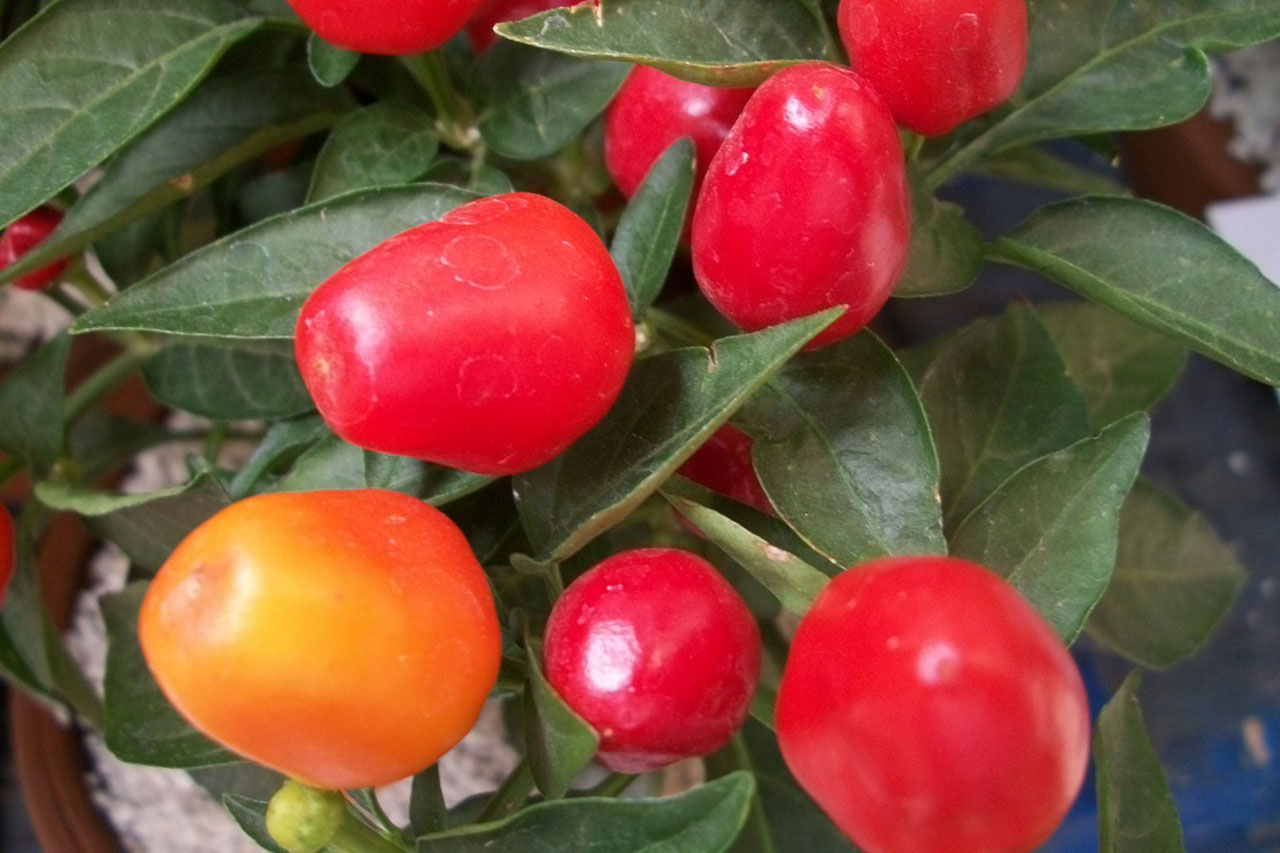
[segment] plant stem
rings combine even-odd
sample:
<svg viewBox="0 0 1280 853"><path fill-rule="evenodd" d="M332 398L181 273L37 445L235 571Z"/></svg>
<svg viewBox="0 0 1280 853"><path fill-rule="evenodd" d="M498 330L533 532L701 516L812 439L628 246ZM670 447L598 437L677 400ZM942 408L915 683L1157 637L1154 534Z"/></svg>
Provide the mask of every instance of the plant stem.
<svg viewBox="0 0 1280 853"><path fill-rule="evenodd" d="M528 759L524 757L500 788L494 793L477 819L478 823L495 821L506 817L518 809L525 801L534 788L534 781Z"/></svg>
<svg viewBox="0 0 1280 853"><path fill-rule="evenodd" d="M685 345L691 344L703 346L710 346L716 339L683 319L660 308L650 307L646 313L646 318L654 330L665 336L674 343Z"/></svg>
<svg viewBox="0 0 1280 853"><path fill-rule="evenodd" d="M612 773L605 781L588 792L588 796L593 796L614 798L620 795L637 778L635 774Z"/></svg>
<svg viewBox="0 0 1280 853"><path fill-rule="evenodd" d="M917 159L926 141L926 137L922 135L903 130L904 142L904 153L908 162L913 161Z"/></svg>
<svg viewBox="0 0 1280 853"><path fill-rule="evenodd" d="M83 298L90 307L94 307L106 301L111 295L100 283L89 274L82 264L77 264L63 276L63 283L71 285Z"/></svg>
<svg viewBox="0 0 1280 853"><path fill-rule="evenodd" d="M771 730L773 730L777 696L776 690L772 687L761 682L752 698L749 712L751 716Z"/></svg>
<svg viewBox="0 0 1280 853"><path fill-rule="evenodd" d="M132 374L157 351L158 346L145 338L138 337L133 339L126 349L81 383L68 396L64 405L64 424L69 427L83 415L102 397L111 391Z"/></svg>
<svg viewBox="0 0 1280 853"><path fill-rule="evenodd" d="M61 307L73 317L77 317L85 311L85 307L62 291L58 285L48 287L41 291L42 295Z"/></svg>
<svg viewBox="0 0 1280 853"><path fill-rule="evenodd" d="M410 56L401 57L402 63L424 90L434 106L437 116L437 130L445 143L457 150L475 153L482 144L470 107L461 97L453 85L443 53L437 50Z"/></svg>
<svg viewBox="0 0 1280 853"><path fill-rule="evenodd" d="M206 438L203 450L203 455L206 461L212 466L217 464L217 457L228 434L229 426L226 422L218 422L213 425Z"/></svg>

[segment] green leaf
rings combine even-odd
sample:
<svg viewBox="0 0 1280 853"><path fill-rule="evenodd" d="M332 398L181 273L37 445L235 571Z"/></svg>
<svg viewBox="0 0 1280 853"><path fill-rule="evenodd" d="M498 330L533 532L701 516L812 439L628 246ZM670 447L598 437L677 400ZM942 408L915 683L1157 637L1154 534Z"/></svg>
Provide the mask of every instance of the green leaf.
<svg viewBox="0 0 1280 853"><path fill-rule="evenodd" d="M909 378L890 350L868 332L828 347L796 356L744 406L741 422L754 438L752 455L759 478L772 504L806 543L838 565L847 567L881 555L946 554L938 492L939 462L921 404Z"/></svg>
<svg viewBox="0 0 1280 853"><path fill-rule="evenodd" d="M15 521L14 540L14 568L0 612L0 670L35 694L54 695L54 678L49 653L51 640L56 641L58 636L50 623L44 603L36 554L39 521L37 517L39 508L35 502L29 502Z"/></svg>
<svg viewBox="0 0 1280 853"><path fill-rule="evenodd" d="M1030 463L1013 475L968 517L950 540L954 554L989 567L1004 576L1025 596L1068 643L1075 638L1109 583L1116 561L1120 508L1136 477L1149 436L1149 422L1144 414L1134 414L1103 430L1101 434Z"/></svg>
<svg viewBox="0 0 1280 853"><path fill-rule="evenodd" d="M309 69L315 80L324 87L337 87L349 76L361 59L362 54L341 48L327 42L313 32L308 39L307 54Z"/></svg>
<svg viewBox="0 0 1280 853"><path fill-rule="evenodd" d="M1084 167L1058 156L1040 145L1032 144L1000 152L978 162L969 170L975 174L1047 188L1074 195L1091 195L1124 194L1128 191L1118 178Z"/></svg>
<svg viewBox="0 0 1280 853"><path fill-rule="evenodd" d="M542 562L563 560L630 513L794 353L838 316L839 309L832 310L757 332L720 339L710 350L699 347L672 350L636 363L620 396L604 419L560 456L533 471L517 476L514 481L522 519Z"/></svg>
<svg viewBox="0 0 1280 853"><path fill-rule="evenodd" d="M1149 667L1164 668L1186 658L1203 646L1227 612L1246 578L1245 571L1203 517L1174 496L1140 479L1121 510L1118 555L1111 583L1086 626L1090 634L1136 662Z"/></svg>
<svg viewBox="0 0 1280 853"><path fill-rule="evenodd" d="M409 807L410 826L408 831L414 836L440 831L448 827L448 813L443 796L438 763L434 764L413 776Z"/></svg>
<svg viewBox="0 0 1280 853"><path fill-rule="evenodd" d="M802 851L806 853L856 853L854 846L797 784L787 768L778 747L776 737L758 720L748 718L741 732L743 744L749 755L768 832L774 851ZM770 852L767 848L743 844L749 837L745 831L734 848L735 853Z"/></svg>
<svg viewBox="0 0 1280 853"><path fill-rule="evenodd" d="M320 283L346 263L386 239L419 224L436 219L478 195L454 187L428 184L370 190L311 205L264 221L205 246L81 316L73 327L77 332L126 329L212 337L292 339L300 305Z"/></svg>
<svg viewBox="0 0 1280 853"><path fill-rule="evenodd" d="M54 465L61 453L63 445L63 392L65 371L70 342L67 334L59 334L19 363L0 384L0 411L5 413L0 419L0 448L41 469Z"/></svg>
<svg viewBox="0 0 1280 853"><path fill-rule="evenodd" d="M258 845L271 853L286 853L271 837L266 827L266 814L268 802L258 800L232 793L225 793L222 798L222 803L242 830Z"/></svg>
<svg viewBox="0 0 1280 853"><path fill-rule="evenodd" d="M291 343L266 340L247 340L228 342L218 339L203 340L180 338L167 343L144 367L143 373L150 391L162 403L217 420L269 419L294 416L313 409L314 405L298 371Z"/></svg>
<svg viewBox="0 0 1280 853"><path fill-rule="evenodd" d="M5 225L63 189L145 129L188 93L230 46L252 32L261 21L246 17L235 4L221 0L64 0L46 6L39 16L0 46L0 225Z"/></svg>
<svg viewBox="0 0 1280 853"><path fill-rule="evenodd" d="M982 236L968 221L961 207L953 203L939 200L913 175L911 180L912 206L911 242L906 267L895 285L893 295L897 297L917 297L943 295L964 290L974 281L982 266L985 246Z"/></svg>
<svg viewBox="0 0 1280 853"><path fill-rule="evenodd" d="M350 115L335 127L318 156L307 198L309 203L324 200L350 191L406 183L421 177L432 163L438 148L438 140L433 119L427 113L408 103L393 100L378 102Z"/></svg>
<svg viewBox="0 0 1280 853"><path fill-rule="evenodd" d="M101 409L91 409L77 421L68 433L67 450L76 463L83 482L92 482L99 476L131 460L139 452L167 441L172 434L169 430L157 424L145 423L110 415Z"/></svg>
<svg viewBox="0 0 1280 853"><path fill-rule="evenodd" d="M252 456L236 474L227 488L233 499L240 499L256 491L260 481L270 472L291 456L312 445L331 434L318 415L305 415L300 417L279 421L270 427L259 443Z"/></svg>
<svg viewBox="0 0 1280 853"><path fill-rule="evenodd" d="M75 512L85 517L86 522L97 535L115 543L138 565L156 571L191 530L230 503L227 493L215 479L201 474L186 485L140 495L130 495L102 492L86 487L61 483L37 482L34 493L42 503L54 509Z"/></svg>
<svg viewBox="0 0 1280 853"><path fill-rule="evenodd" d="M1156 3L1116 3L1111 0L1081 0L1065 6L1055 0L1028 0L1029 30L1028 64L1020 87L1006 110L983 124L983 132L940 165L931 178L933 187L982 154L1042 139L1169 125L1190 117L1202 107L1211 92L1211 72L1205 51L1224 51L1280 37L1280 3L1275 0L1166 0Z"/></svg>
<svg viewBox="0 0 1280 853"><path fill-rule="evenodd" d="M734 87L756 86L782 67L808 60L825 58L825 32L803 2L793 0L610 0L601 4L587 4L552 10L520 21L501 24L494 29L505 38L570 55L650 65L676 77L705 84Z"/></svg>
<svg viewBox="0 0 1280 853"><path fill-rule="evenodd" d="M565 146L601 112L621 85L630 68L622 63L587 61L501 40L482 55L476 66L469 89L472 100L479 106L478 125L485 142L498 153L516 160L534 160L549 156Z"/></svg>
<svg viewBox="0 0 1280 853"><path fill-rule="evenodd" d="M561 800L531 806L502 821L467 826L417 839L417 853L467 853L482 849L490 853L562 853L567 850L583 849L584 839L590 839L590 853L631 853L642 850L708 853L726 850L743 826L755 787L751 774L739 771L671 798L660 799L618 799L589 797Z"/></svg>
<svg viewBox="0 0 1280 853"><path fill-rule="evenodd" d="M1265 278L1252 263L1198 222L1175 211L1150 202L1120 198L1093 197L1059 203L1044 208L992 247L991 258L1031 269L1248 376L1273 385L1280 385L1280 288Z"/></svg>
<svg viewBox="0 0 1280 853"><path fill-rule="evenodd" d="M665 281L682 233L695 175L695 149L690 139L684 138L673 143L653 166L642 184L621 215L610 249L610 253L625 283L634 319L638 322L659 294Z"/></svg>
<svg viewBox="0 0 1280 853"><path fill-rule="evenodd" d="M439 157L422 177L424 181L453 185L469 189L481 195L496 195L515 191L514 187L506 174L492 165L484 165L477 171L473 171L473 164L466 160L456 157Z"/></svg>
<svg viewBox="0 0 1280 853"><path fill-rule="evenodd" d="M331 489L344 490L379 488L403 492L440 506L476 491L491 482L493 478L422 462L411 458L368 452L330 433L299 456L290 471L273 485L270 490L280 492L310 491Z"/></svg>
<svg viewBox="0 0 1280 853"><path fill-rule="evenodd" d="M591 760L598 748L599 738L595 730L566 704L542 674L536 653L525 653L525 684L522 696L524 735L530 768L539 789L547 800L561 799L569 790L573 779ZM531 648L526 634L525 648Z"/></svg>
<svg viewBox="0 0 1280 853"><path fill-rule="evenodd" d="M1152 851L1175 853L1185 850L1179 817L1162 769L1145 730L1137 694L1141 681L1140 673L1132 672L1101 712L1094 730L1093 746L1098 806L1099 846L1100 853L1146 853Z"/></svg>
<svg viewBox="0 0 1280 853"><path fill-rule="evenodd" d="M947 530L951 530L1014 472L1031 461L1090 435L1088 417L1082 398L1070 380L1048 334L1029 308L1016 303L1002 318L976 322L948 340L927 369L919 386L941 462L941 493Z"/></svg>
<svg viewBox="0 0 1280 853"><path fill-rule="evenodd" d="M105 235L184 200L226 172L284 142L333 125L352 104L345 92L330 92L317 88L304 68L296 67L227 76L210 81L116 156L105 169L101 178L71 207L55 234L11 268L0 272L0 281L9 279L27 269L38 268L52 259L79 252Z"/></svg>
<svg viewBox="0 0 1280 853"><path fill-rule="evenodd" d="M175 768L190 768L235 762L240 760L190 727L164 697L146 665L138 640L137 618L148 584L136 581L120 592L104 596L100 601L110 641L106 667L105 688L106 717L105 742L112 753L125 762Z"/></svg>
<svg viewBox="0 0 1280 853"><path fill-rule="evenodd" d="M791 553L758 536L727 516L696 501L698 492L689 488L690 484L679 477L673 477L662 487L662 494L684 516L716 545L727 553L753 577L776 597L784 609L797 616L803 616L828 580L828 576Z"/></svg>
<svg viewBox="0 0 1280 853"><path fill-rule="evenodd" d="M241 184L229 187L235 193L234 202L235 212L245 225L255 225L273 217L292 212L297 208L304 205L314 160L308 159L293 162L281 169L272 169L258 174Z"/></svg>
<svg viewBox="0 0 1280 853"><path fill-rule="evenodd" d="M1134 412L1148 410L1165 395L1175 382L1186 362L1187 354L1183 347L1166 337L1137 325L1113 312L1090 302L1038 304L1036 311L1065 363L1067 374L1084 396L1094 428L1099 429Z"/></svg>

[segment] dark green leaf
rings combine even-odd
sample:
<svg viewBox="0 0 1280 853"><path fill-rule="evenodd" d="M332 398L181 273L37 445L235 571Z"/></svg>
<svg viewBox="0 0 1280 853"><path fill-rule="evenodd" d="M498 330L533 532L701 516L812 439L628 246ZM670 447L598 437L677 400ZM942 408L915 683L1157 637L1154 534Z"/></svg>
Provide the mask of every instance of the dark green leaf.
<svg viewBox="0 0 1280 853"><path fill-rule="evenodd" d="M158 269L162 237L170 227L170 222L177 214L177 204L169 208L136 220L117 229L95 242L93 249L109 279L121 290Z"/></svg>
<svg viewBox="0 0 1280 853"><path fill-rule="evenodd" d="M271 491L307 491L331 489L346 490L373 488L389 489L418 497L438 506L469 494L491 482L493 478L425 463L411 458L368 452L330 434L306 450L296 461L290 471L271 487Z"/></svg>
<svg viewBox="0 0 1280 853"><path fill-rule="evenodd" d="M234 202L241 221L249 226L290 212L304 204L314 162L313 158L294 162L282 169L272 169L259 174L237 187Z"/></svg>
<svg viewBox="0 0 1280 853"><path fill-rule="evenodd" d="M307 54L310 71L316 81L326 87L335 87L341 84L355 68L362 56L360 53L340 48L325 41L313 32L308 39Z"/></svg>
<svg viewBox="0 0 1280 853"><path fill-rule="evenodd" d="M754 438L752 457L761 482L773 506L810 546L839 566L849 566L879 555L946 554L938 492L939 462L921 404L909 378L892 353L872 334L864 333L828 347L796 356L745 405L741 421Z"/></svg>
<svg viewBox="0 0 1280 853"><path fill-rule="evenodd" d="M268 802L249 798L233 793L227 793L222 796L222 803L242 830L258 845L271 853L287 853L275 843L266 828L266 814Z"/></svg>
<svg viewBox="0 0 1280 853"><path fill-rule="evenodd" d="M486 143L498 153L516 160L531 160L547 157L566 145L603 109L621 85L628 71L628 65L611 62L588 61L501 40L483 54L476 67L470 88L471 97L479 106L479 129Z"/></svg>
<svg viewBox="0 0 1280 853"><path fill-rule="evenodd" d="M410 827L409 831L412 837L442 830L448 827L448 812L443 797L438 763L433 765L413 776L409 808Z"/></svg>
<svg viewBox="0 0 1280 853"><path fill-rule="evenodd" d="M711 853L727 849L744 824L755 786L749 773L736 772L677 796L661 799L574 798L531 806L502 821L463 827L418 839L417 853L469 853L482 849L489 853L559 853L590 848L591 853L632 853L643 850L660 850L672 853Z"/></svg>
<svg viewBox="0 0 1280 853"><path fill-rule="evenodd" d="M1041 304L1035 309L1064 361L1068 375L1083 394L1095 429L1100 429L1133 412L1149 410L1172 387L1186 362L1187 350L1169 338L1132 323L1114 312L1090 302Z"/></svg>
<svg viewBox="0 0 1280 853"><path fill-rule="evenodd" d="M334 489L339 490L363 489L369 486L366 470L365 451L340 439L335 435L329 434L309 448L299 456L289 471L269 489L278 492L296 492ZM413 480L418 470L409 470L408 479Z"/></svg>
<svg viewBox="0 0 1280 853"><path fill-rule="evenodd" d="M457 157L439 157L422 177L424 181L453 185L469 189L481 195L495 195L514 191L514 187L505 173L493 166L483 165L477 172L473 172L472 163Z"/></svg>
<svg viewBox="0 0 1280 853"><path fill-rule="evenodd" d="M695 148L686 137L673 143L653 166L642 184L623 212L610 248L611 254L625 283L634 319L639 322L662 288L680 239L693 185L695 170Z"/></svg>
<svg viewBox="0 0 1280 853"><path fill-rule="evenodd" d="M227 48L254 30L260 23L226 0L65 0L46 6L39 16L0 46L0 226L8 223L69 185L164 114L200 80Z"/></svg>
<svg viewBox="0 0 1280 853"><path fill-rule="evenodd" d="M1105 590L1115 567L1121 506L1136 477L1149 436L1149 423L1144 414L1134 414L1103 430L1099 437L1085 440L1035 461L1018 471L967 517L950 541L954 554L977 562L1002 574L1029 600L1067 643L1074 639Z"/></svg>
<svg viewBox="0 0 1280 853"><path fill-rule="evenodd" d="M794 353L838 316L838 308L826 312L754 333L720 339L709 351L700 347L673 350L636 363L618 400L602 421L555 460L514 480L523 523L543 562L563 560L630 513Z"/></svg>
<svg viewBox="0 0 1280 853"><path fill-rule="evenodd" d="M349 191L406 183L421 177L431 164L439 146L433 118L409 103L391 100L378 102L347 117L330 134L317 159L307 202L322 201Z"/></svg>
<svg viewBox="0 0 1280 853"><path fill-rule="evenodd" d="M1192 654L1206 642L1231 605L1246 578L1244 569L1202 516L1170 494L1140 479L1121 510L1118 554L1112 581L1086 626L1089 633L1143 666L1164 668Z"/></svg>
<svg viewBox="0 0 1280 853"><path fill-rule="evenodd" d="M570 55L650 65L682 79L719 86L747 87L757 85L782 67L807 60L825 58L825 32L803 2L793 0L612 0L598 5L591 3L546 12L517 22L501 24L495 30L506 38Z"/></svg>
<svg viewBox="0 0 1280 853"><path fill-rule="evenodd" d="M52 465L61 454L63 445L63 395L65 368L70 342L67 334L59 334L17 365L0 384L0 433L0 447L42 469Z"/></svg>
<svg viewBox="0 0 1280 853"><path fill-rule="evenodd" d="M803 615L830 578L793 554L756 535L732 519L690 498L698 493L690 490L683 478L673 477L663 486L662 493L680 513L737 562L776 597L784 609L798 616Z"/></svg>
<svg viewBox="0 0 1280 853"><path fill-rule="evenodd" d="M9 583L0 614L0 668L17 682L37 694L54 695L54 674L50 659L50 641L57 642L57 635L49 621L43 598L36 555L40 508L30 501L16 520L14 535L14 572Z"/></svg>
<svg viewBox="0 0 1280 853"><path fill-rule="evenodd" d="M219 800L227 793L235 793L266 802L278 790L284 781L284 777L279 773L257 764L245 761L237 763L200 768L193 768L187 771L194 781L207 792Z"/></svg>
<svg viewBox="0 0 1280 853"><path fill-rule="evenodd" d="M87 524L100 536L117 544L138 565L151 570L158 569L172 551L193 528L230 503L230 499L219 483L210 476L198 476L186 485L146 494L130 495L102 492L87 487L47 482L37 483L35 491L42 503L54 509L72 511L84 516Z"/></svg>
<svg viewBox="0 0 1280 853"><path fill-rule="evenodd" d="M313 409L314 405L298 371L291 343L268 340L243 340L232 343L216 339L204 340L181 338L167 343L144 367L144 376L151 393L162 403L217 420L269 419L294 416Z"/></svg>
<svg viewBox="0 0 1280 853"><path fill-rule="evenodd" d="M228 490L233 498L240 499L254 492L261 479L290 456L312 445L331 434L318 415L307 415L300 417L281 421L272 425L260 442L250 458L231 481Z"/></svg>
<svg viewBox="0 0 1280 853"><path fill-rule="evenodd" d="M1094 733L1093 755L1096 772L1100 853L1147 853L1151 851L1179 853L1185 849L1177 810L1163 772L1146 733L1137 694L1141 680L1139 672L1130 674L1117 692L1100 713Z"/></svg>
<svg viewBox="0 0 1280 853"><path fill-rule="evenodd" d="M1030 268L1068 287L1249 376L1272 385L1280 385L1280 288L1262 276L1254 265L1197 221L1154 203L1130 199L1097 197L1067 201L1046 207L993 246L992 259Z"/></svg>
<svg viewBox="0 0 1280 853"><path fill-rule="evenodd" d="M101 409L90 409L69 431L67 441L68 451L75 461L84 482L91 482L99 476L123 464L143 450L164 442L172 433L161 425L139 422L110 415Z"/></svg>
<svg viewBox="0 0 1280 853"><path fill-rule="evenodd" d="M894 289L893 295L899 297L937 296L964 290L973 282L982 266L985 246L982 236L968 221L962 208L953 203L939 200L914 176L911 183L912 197L912 232L907 264Z"/></svg>
<svg viewBox="0 0 1280 853"><path fill-rule="evenodd" d="M941 462L941 493L947 530L951 530L1015 471L1031 461L1080 440L1089 434L1088 414L1080 394L1067 377L1064 366L1043 326L1027 306L1014 305L1002 318L977 322L949 340L926 371L919 387Z"/></svg>
<svg viewBox="0 0 1280 853"><path fill-rule="evenodd" d="M854 846L797 784L787 768L777 745L777 738L760 721L748 719L741 732L744 745L749 754L773 851L801 851L809 853L856 853ZM748 833L744 832L734 847L735 853L770 852L766 849L748 844Z"/></svg>
<svg viewBox="0 0 1280 853"><path fill-rule="evenodd" d="M1044 187L1073 195L1124 194L1127 190L1117 177L1078 165L1051 152L1041 145L1032 144L1000 152L975 164L970 171L980 175Z"/></svg>
<svg viewBox="0 0 1280 853"><path fill-rule="evenodd" d="M239 759L191 728L165 699L147 667L138 641L137 616L148 585L144 582L135 582L122 591L102 597L101 604L110 640L105 681L106 723L105 738L108 748L122 761L156 766L184 768L230 763Z"/></svg>
<svg viewBox="0 0 1280 853"><path fill-rule="evenodd" d="M55 234L11 269L0 271L0 282L52 259L81 251L102 236L187 198L238 164L243 163L284 142L335 124L352 102L344 93L321 90L312 82L306 70L297 66L218 78L206 84L113 159L100 179L72 206Z"/></svg>
<svg viewBox="0 0 1280 853"><path fill-rule="evenodd" d="M525 744L531 771L539 789L547 800L559 799L567 793L575 776L587 765L597 750L599 738L595 730L566 704L542 674L536 654L525 654L525 683L522 699ZM526 650L529 645L526 635Z"/></svg>
<svg viewBox="0 0 1280 853"><path fill-rule="evenodd" d="M305 299L320 283L346 263L386 239L413 226L439 218L454 207L478 197L473 193L453 187L429 184L371 190L312 205L264 221L204 247L78 318L76 331L112 329L147 330L174 334L236 338L292 338L298 310Z"/></svg>
<svg viewBox="0 0 1280 853"><path fill-rule="evenodd" d="M1004 111L984 125L984 131L945 162L932 177L934 186L982 154L1042 139L1165 126L1188 118L1200 109L1211 92L1211 72L1205 52L1227 50L1280 37L1280 3L1275 0L1167 0L1157 3L1117 4L1111 0L1082 0L1065 5L1055 0L1030 0L1028 64L1020 88Z"/></svg>

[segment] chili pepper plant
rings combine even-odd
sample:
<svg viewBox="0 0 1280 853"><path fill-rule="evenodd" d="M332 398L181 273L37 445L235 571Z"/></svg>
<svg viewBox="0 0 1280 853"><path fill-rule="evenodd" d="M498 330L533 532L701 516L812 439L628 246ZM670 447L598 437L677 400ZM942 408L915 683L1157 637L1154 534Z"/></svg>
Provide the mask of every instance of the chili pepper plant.
<svg viewBox="0 0 1280 853"><path fill-rule="evenodd" d="M1230 607L1244 572L1196 510L1139 475L1155 406L1194 350L1266 385L1280 384L1280 290L1198 221L1128 194L1115 177L1112 133L1170 125L1196 113L1211 90L1207 53L1280 37L1280 0L1129 2L1022 0L601 0L579 4L459 0L2 0L0 25L0 283L35 290L70 314L68 330L37 346L0 381L0 478L23 491L0 577L12 577L0 618L0 669L10 683L69 711L126 762L221 773L219 793L234 819L266 849L368 851L484 849L703 850L1029 850L1052 835L1093 765L1105 849L1178 850L1180 823L1141 718L1138 675L1193 655ZM111 637L105 683L90 683L72 663L42 602L34 558L49 520L70 512L131 559L128 585L100 600ZM485 698L502 700L520 764L496 793L445 807L434 762L468 730ZM112 486L137 453L193 432L107 414L102 400L138 374L161 407L201 417L185 483L153 493L121 495ZM935 340L899 339L883 316L908 300L947 311L993 265L1022 267L1058 285L1059 300L1014 300ZM1014 228L984 237L948 193L976 176L1047 187L1059 196ZM1134 673L1092 715L1069 647L1078 642L1129 659ZM679 759L701 759L707 782L658 798L650 776ZM115 353L69 388L68 354L93 337ZM410 822L388 820L375 787L412 777Z"/></svg>

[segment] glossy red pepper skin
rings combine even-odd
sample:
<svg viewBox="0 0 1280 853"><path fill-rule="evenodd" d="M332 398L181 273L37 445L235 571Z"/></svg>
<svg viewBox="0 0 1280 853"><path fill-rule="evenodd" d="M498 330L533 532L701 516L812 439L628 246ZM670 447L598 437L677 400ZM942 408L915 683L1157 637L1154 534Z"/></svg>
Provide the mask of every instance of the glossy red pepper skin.
<svg viewBox="0 0 1280 853"><path fill-rule="evenodd" d="M574 0L484 0L479 8L466 24L466 33L475 53L484 53L499 39L492 29L499 23L520 20L550 9L575 5ZM579 2L590 2L590 0L579 0Z"/></svg>
<svg viewBox="0 0 1280 853"><path fill-rule="evenodd" d="M364 53L383 55L411 55L441 46L459 32L480 4L481 0L288 0L289 4L308 26L326 41L343 48Z"/></svg>
<svg viewBox="0 0 1280 853"><path fill-rule="evenodd" d="M731 424L725 423L682 464L677 473L711 490L770 514L776 514L756 474L751 457L753 441L749 435Z"/></svg>
<svg viewBox="0 0 1280 853"><path fill-rule="evenodd" d="M696 153L696 171L693 195L694 200L711 162L754 90L747 88L720 88L684 81L647 66L635 66L606 111L604 145L606 167L623 194L629 198L635 194L652 166L672 143L685 136L693 140Z"/></svg>
<svg viewBox="0 0 1280 853"><path fill-rule="evenodd" d="M755 92L711 164L695 208L692 233L692 264L701 291L717 309L742 329L755 330L840 305L848 306L845 314L810 344L817 347L848 337L863 328L885 304L905 263L910 237L909 199L903 156L895 124L877 94L852 71L826 63L805 63L779 71Z"/></svg>
<svg viewBox="0 0 1280 853"><path fill-rule="evenodd" d="M617 773L648 772L686 757L706 755L724 746L744 721L758 679L761 655L759 631L744 601L710 564L693 554L674 549L641 549L624 552L603 561L570 584L552 610L545 632L544 663L546 677L566 703L601 735L597 761Z"/></svg>
<svg viewBox="0 0 1280 853"><path fill-rule="evenodd" d="M41 206L10 224L0 235L0 270L12 264L45 240L56 230L64 215L54 207ZM69 260L63 259L16 278L12 283L15 287L34 291L41 290L56 280L68 266Z"/></svg>
<svg viewBox="0 0 1280 853"><path fill-rule="evenodd" d="M477 200L382 243L333 274L303 304L296 329L295 351L302 376L324 419L340 437L363 448L418 458L482 474L502 475L528 470L553 458L602 418L619 394L634 354L634 329L622 279L600 239L582 219L558 203L534 194L514 193Z"/></svg>
<svg viewBox="0 0 1280 853"><path fill-rule="evenodd" d="M920 135L938 136L1006 101L1018 87L1026 64L1028 34L1026 0L841 0L837 17L838 29L854 69L880 92L898 122Z"/></svg>
<svg viewBox="0 0 1280 853"><path fill-rule="evenodd" d="M872 853L925 853L962 850L1031 851L1050 836L1065 815L1083 782L1089 751L1089 711L1080 675L1059 637L1015 589L991 571L966 561L943 557L883 558L848 570L828 584L798 626L780 684L775 725L784 759L800 784L857 846Z"/></svg>

